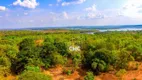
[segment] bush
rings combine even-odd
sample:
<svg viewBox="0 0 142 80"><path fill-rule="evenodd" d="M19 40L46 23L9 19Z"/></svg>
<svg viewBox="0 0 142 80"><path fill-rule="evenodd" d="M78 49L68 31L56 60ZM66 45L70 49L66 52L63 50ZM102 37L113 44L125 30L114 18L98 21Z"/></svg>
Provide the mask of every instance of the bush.
<svg viewBox="0 0 142 80"><path fill-rule="evenodd" d="M74 72L71 70L64 70L63 73L65 74L70 75Z"/></svg>
<svg viewBox="0 0 142 80"><path fill-rule="evenodd" d="M11 72L9 68L10 67L0 67L0 77L7 77L10 73ZM0 80L1 80L1 79L0 78Z"/></svg>
<svg viewBox="0 0 142 80"><path fill-rule="evenodd" d="M126 70L124 69L120 69L116 74L117 77L119 77L123 76L126 72Z"/></svg>
<svg viewBox="0 0 142 80"><path fill-rule="evenodd" d="M19 49L21 50L24 49L24 50L35 46L34 40L30 38L26 38L28 39L24 39L19 45Z"/></svg>
<svg viewBox="0 0 142 80"><path fill-rule="evenodd" d="M26 65L25 70L28 71L40 72L40 68L37 66L38 67L32 66L27 66Z"/></svg>
<svg viewBox="0 0 142 80"><path fill-rule="evenodd" d="M72 58L75 69L76 67L77 69L82 60L81 54L79 53L74 53L73 55L72 53Z"/></svg>
<svg viewBox="0 0 142 80"><path fill-rule="evenodd" d="M94 80L94 77L93 72L87 72L87 74L84 78L84 80Z"/></svg>
<svg viewBox="0 0 142 80"><path fill-rule="evenodd" d="M56 65L61 64L61 65L65 64L67 60L65 59L67 58L65 58L61 55L58 53L54 53L51 55L52 61L52 65Z"/></svg>
<svg viewBox="0 0 142 80"><path fill-rule="evenodd" d="M100 60L96 58L97 59L94 59L92 64L91 65L93 70L98 71L96 72L105 71L106 65L106 63L102 60Z"/></svg>
<svg viewBox="0 0 142 80"><path fill-rule="evenodd" d="M44 74L31 71L27 71L25 72L20 75L19 74L18 80L51 80L53 79L49 76L45 75Z"/></svg>
<svg viewBox="0 0 142 80"><path fill-rule="evenodd" d="M11 66L11 62L10 62L9 58L8 58L5 56L1 56L0 59L0 66L6 67L10 67Z"/></svg>
<svg viewBox="0 0 142 80"><path fill-rule="evenodd" d="M67 56L69 54L68 45L65 43L67 42L59 41L56 40L54 44L56 46L58 53L59 53L64 56Z"/></svg>

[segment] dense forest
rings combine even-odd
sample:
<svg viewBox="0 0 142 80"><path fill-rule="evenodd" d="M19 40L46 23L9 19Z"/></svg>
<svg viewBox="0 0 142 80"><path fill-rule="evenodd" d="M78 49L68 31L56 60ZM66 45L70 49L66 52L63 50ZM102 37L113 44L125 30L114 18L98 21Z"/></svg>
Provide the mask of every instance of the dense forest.
<svg viewBox="0 0 142 80"><path fill-rule="evenodd" d="M12 75L17 76L12 80L53 80L53 76L51 75L44 74L43 71L48 70L55 67L59 65L63 67L63 74L68 75L70 75L76 71L81 69L85 72L84 77L76 80L95 80L95 76L96 76L102 73L113 71L115 72L114 74L119 77L122 74L129 70L137 70L140 64L139 64L142 60L142 33L141 31L137 32L133 31L129 32L103 32L101 33L97 32L93 34L87 34L80 31L65 31L48 33L48 31L32 31L25 30L21 31L0 31L0 80L6 80L8 76ZM133 63L132 67L129 63Z"/></svg>

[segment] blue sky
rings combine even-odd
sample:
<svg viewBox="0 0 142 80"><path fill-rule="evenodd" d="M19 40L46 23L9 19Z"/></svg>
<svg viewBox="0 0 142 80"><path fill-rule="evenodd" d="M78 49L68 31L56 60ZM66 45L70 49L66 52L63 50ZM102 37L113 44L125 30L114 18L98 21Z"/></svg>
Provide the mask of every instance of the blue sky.
<svg viewBox="0 0 142 80"><path fill-rule="evenodd" d="M41 27L68 26L84 26L109 25L127 25L138 24L142 24L142 0L1 0L0 3L0 29L15 28L20 28L37 27Z"/></svg>

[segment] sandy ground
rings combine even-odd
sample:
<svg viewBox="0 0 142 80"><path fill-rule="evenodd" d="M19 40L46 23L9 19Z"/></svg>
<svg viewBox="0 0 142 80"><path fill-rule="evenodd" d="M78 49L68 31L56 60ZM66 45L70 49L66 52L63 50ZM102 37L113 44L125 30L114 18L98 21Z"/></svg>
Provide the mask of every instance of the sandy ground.
<svg viewBox="0 0 142 80"><path fill-rule="evenodd" d="M44 70L43 73L49 75L53 77L53 80L83 80L83 79L85 75L85 72L87 72L81 69L77 70L76 70L70 75L63 74L63 69L65 69L65 68L62 67L62 66L58 66L54 68L50 68L49 70ZM96 79L94 80L142 80L142 63L141 63L138 69L139 70L132 70L128 71L121 77L116 77L115 73L114 72L102 73L94 78ZM15 80L16 78L16 76L12 76L12 75L7 77L3 80ZM70 68L65 67L67 68L66 69L68 69Z"/></svg>
<svg viewBox="0 0 142 80"><path fill-rule="evenodd" d="M58 67L49 69L48 71L44 71L45 74L50 75L53 77L53 80L84 80L80 78L82 78L80 71L75 71L70 75L63 74L63 67L59 66Z"/></svg>
<svg viewBox="0 0 142 80"><path fill-rule="evenodd" d="M116 77L114 73L110 74L112 73L102 73L101 75L97 76L95 80L142 80L142 63L141 63L138 69L139 70L132 70L128 71L121 77Z"/></svg>
<svg viewBox="0 0 142 80"><path fill-rule="evenodd" d="M123 80L142 80L142 62L141 64L138 69L139 70L130 71L126 71L128 72L124 75L122 77Z"/></svg>
<svg viewBox="0 0 142 80"><path fill-rule="evenodd" d="M142 64L141 64L138 69L139 70L134 70L128 71L121 77L116 77L115 73L111 72L106 73L102 73L94 78L96 79L94 80L142 80ZM84 74L85 76L85 71L81 70L78 70L74 71L74 73L70 75L63 74L63 67L59 66L55 67L57 68L52 68L46 71L44 71L44 73L52 76L53 78L53 80L83 80Z"/></svg>

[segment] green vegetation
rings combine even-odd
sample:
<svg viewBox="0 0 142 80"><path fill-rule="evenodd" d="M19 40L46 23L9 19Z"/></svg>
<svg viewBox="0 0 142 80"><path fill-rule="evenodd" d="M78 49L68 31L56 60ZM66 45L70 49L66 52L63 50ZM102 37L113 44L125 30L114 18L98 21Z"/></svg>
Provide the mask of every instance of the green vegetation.
<svg viewBox="0 0 142 80"><path fill-rule="evenodd" d="M126 72L126 70L124 69L120 69L116 74L117 77L119 77L123 76Z"/></svg>
<svg viewBox="0 0 142 80"><path fill-rule="evenodd" d="M73 74L72 73L72 71L70 70L64 70L63 73L69 75Z"/></svg>
<svg viewBox="0 0 142 80"><path fill-rule="evenodd" d="M20 76L19 74L18 80L51 80L53 79L49 76L45 75L44 74L31 71L26 71L28 72L23 72Z"/></svg>
<svg viewBox="0 0 142 80"><path fill-rule="evenodd" d="M94 77L93 72L87 72L87 74L84 78L84 80L94 80Z"/></svg>
<svg viewBox="0 0 142 80"><path fill-rule="evenodd" d="M111 67L111 70L119 71L115 74L119 75L124 72L126 72L122 70L127 70L128 68L128 63L132 61L141 62L142 60L142 32L115 32L95 33L94 35L86 34L82 34L77 31L72 31L57 33L51 33L53 34L43 31L0 31L0 73L1 73L0 77L5 77L12 73L13 74L19 75L19 80L32 80L31 77L35 77L36 80L50 80L45 77L45 76L41 74L43 69L44 70L48 69L47 70L52 67L54 67L57 65L61 65L65 67L68 66L74 68L73 70L75 70L84 67L87 71L91 71L95 74L94 75L98 74L102 72L109 72ZM85 76L85 80L91 80L93 75L92 73L88 72L86 78ZM69 51L69 47L77 46L81 50L75 50ZM68 76L69 75L73 73L70 71L67 71ZM71 60L71 63L69 63L69 60ZM136 67L138 68L138 63Z"/></svg>

